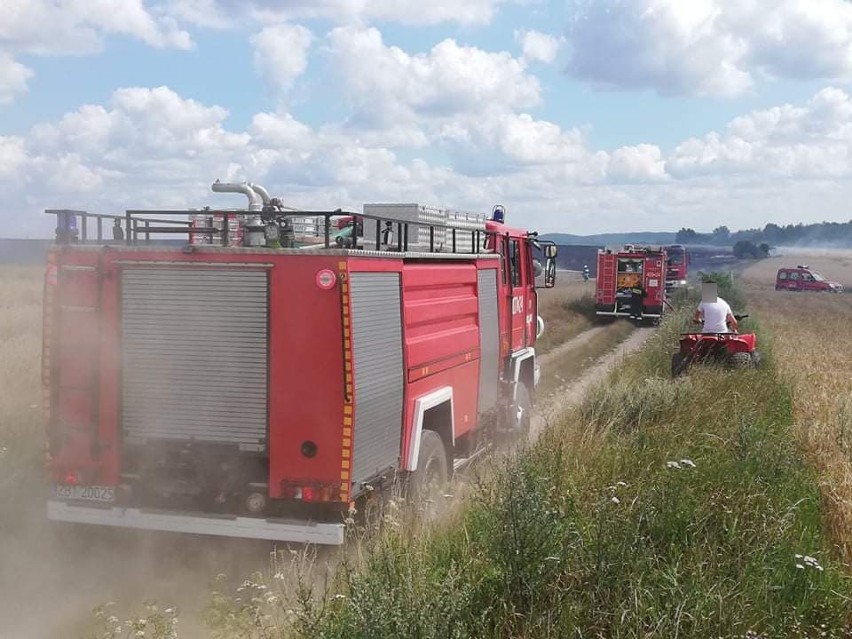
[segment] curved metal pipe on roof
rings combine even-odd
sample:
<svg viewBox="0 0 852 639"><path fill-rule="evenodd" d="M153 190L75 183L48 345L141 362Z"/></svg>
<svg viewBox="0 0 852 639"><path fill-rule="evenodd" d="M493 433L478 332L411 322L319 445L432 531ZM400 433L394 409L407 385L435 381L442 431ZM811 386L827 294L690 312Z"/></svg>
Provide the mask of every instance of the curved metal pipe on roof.
<svg viewBox="0 0 852 639"><path fill-rule="evenodd" d="M242 193L248 198L249 202L248 211L261 211L263 207L263 201L260 195L247 183L223 183L218 180L211 185L212 191L219 193Z"/></svg>
<svg viewBox="0 0 852 639"><path fill-rule="evenodd" d="M252 183L248 183L248 186L256 192L260 196L262 200L265 205L270 203L271 197L269 193L266 188L260 185Z"/></svg>

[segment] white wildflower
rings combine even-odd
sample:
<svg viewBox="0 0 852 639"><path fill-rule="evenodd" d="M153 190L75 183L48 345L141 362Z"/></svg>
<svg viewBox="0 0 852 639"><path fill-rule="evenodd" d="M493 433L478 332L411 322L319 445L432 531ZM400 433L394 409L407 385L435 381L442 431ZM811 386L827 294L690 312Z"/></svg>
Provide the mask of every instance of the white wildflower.
<svg viewBox="0 0 852 639"><path fill-rule="evenodd" d="M672 469L681 469L681 465L676 461L668 461L666 464L667 468Z"/></svg>
<svg viewBox="0 0 852 639"><path fill-rule="evenodd" d="M334 599L338 600L342 600L346 598L347 597L343 594L339 593L334 595Z"/></svg>
<svg viewBox="0 0 852 639"><path fill-rule="evenodd" d="M627 487L628 485L627 483L623 481L620 481L616 483L616 486L621 487Z"/></svg>
<svg viewBox="0 0 852 639"><path fill-rule="evenodd" d="M613 496L610 501L616 505L621 503L618 497L614 496Z"/></svg>
<svg viewBox="0 0 852 639"><path fill-rule="evenodd" d="M823 571L823 567L819 563L815 557L805 556L803 560L805 564L819 571Z"/></svg>
<svg viewBox="0 0 852 639"><path fill-rule="evenodd" d="M696 464L691 460L689 459L683 459L679 462L684 466L686 466L692 468L696 468Z"/></svg>
<svg viewBox="0 0 852 639"><path fill-rule="evenodd" d="M796 562L796 567L800 569L812 568L823 573L824 569L820 564L817 559L811 556L796 554L795 556L796 560L801 560Z"/></svg>

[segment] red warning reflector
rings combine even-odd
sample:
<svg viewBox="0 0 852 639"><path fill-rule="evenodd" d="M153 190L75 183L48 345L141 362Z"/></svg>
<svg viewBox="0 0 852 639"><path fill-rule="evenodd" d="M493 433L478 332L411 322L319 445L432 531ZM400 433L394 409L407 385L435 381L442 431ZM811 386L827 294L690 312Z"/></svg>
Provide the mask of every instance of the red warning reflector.
<svg viewBox="0 0 852 639"><path fill-rule="evenodd" d="M324 290L330 290L335 286L337 278L335 272L329 269L323 269L318 272L316 276L316 283L318 287Z"/></svg>

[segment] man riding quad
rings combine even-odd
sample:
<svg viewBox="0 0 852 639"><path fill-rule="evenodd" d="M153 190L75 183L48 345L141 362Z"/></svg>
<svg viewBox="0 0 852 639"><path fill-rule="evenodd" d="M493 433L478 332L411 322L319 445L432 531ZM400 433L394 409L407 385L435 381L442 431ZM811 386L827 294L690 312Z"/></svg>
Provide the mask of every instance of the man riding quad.
<svg viewBox="0 0 852 639"><path fill-rule="evenodd" d="M717 294L717 285L713 282L705 282L702 288L702 301L695 311L693 319L694 323L702 323L702 333L725 333L738 331L738 322L728 303Z"/></svg>
<svg viewBox="0 0 852 639"><path fill-rule="evenodd" d="M708 282L702 286L702 301L694 313L693 320L703 324L701 332L682 333L680 339L680 350L672 355L672 376L677 377L685 373L693 363L719 363L727 368L760 367L761 357L757 349L757 337L754 333L740 334L738 320L749 316L745 315L735 316L726 301L718 297L716 283Z"/></svg>

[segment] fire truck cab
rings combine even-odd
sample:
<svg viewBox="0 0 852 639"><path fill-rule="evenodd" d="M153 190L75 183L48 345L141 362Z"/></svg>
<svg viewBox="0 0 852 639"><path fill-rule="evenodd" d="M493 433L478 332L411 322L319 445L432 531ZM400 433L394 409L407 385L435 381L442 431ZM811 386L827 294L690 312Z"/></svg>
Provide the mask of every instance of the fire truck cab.
<svg viewBox="0 0 852 639"><path fill-rule="evenodd" d="M667 257L665 249L654 247L640 247L633 245L625 245L620 248L599 250L598 255L596 287L596 315L607 317L625 317L640 321L644 320L657 321L662 317L666 303L666 267Z"/></svg>
<svg viewBox="0 0 852 639"><path fill-rule="evenodd" d="M57 244L50 252L46 269L43 368L51 492L47 510L51 520L284 541L342 544L345 518L352 505L400 481L417 495L487 449L496 440L521 434L529 427L534 390L540 374L534 345L542 325L537 311L536 276L546 288L554 285L556 247L494 215L471 220L462 229L437 219L424 223L416 206L407 218L375 215L375 206L357 214L286 210L252 184L217 185L216 191L244 193L249 199L249 210L204 211L222 223L198 225L195 211L128 211L123 217L58 210ZM279 248L295 217L322 220L322 247L304 251L295 234L289 248ZM335 222L348 214L361 223L351 249L334 246ZM123 240L104 241L102 223L124 225ZM547 257L544 267L532 258L534 245ZM167 233L186 241L161 242ZM381 231L393 228L392 242Z"/></svg>

